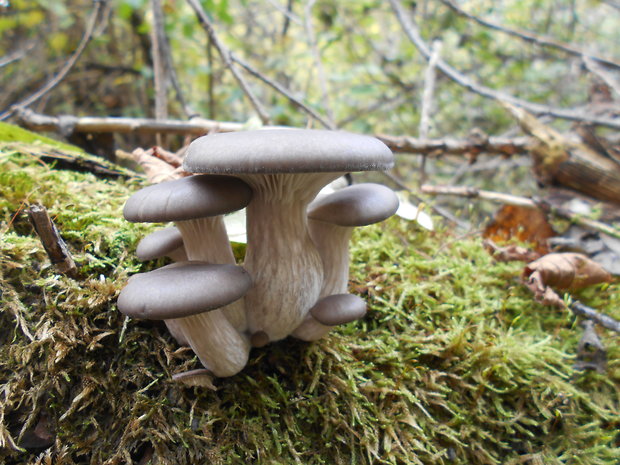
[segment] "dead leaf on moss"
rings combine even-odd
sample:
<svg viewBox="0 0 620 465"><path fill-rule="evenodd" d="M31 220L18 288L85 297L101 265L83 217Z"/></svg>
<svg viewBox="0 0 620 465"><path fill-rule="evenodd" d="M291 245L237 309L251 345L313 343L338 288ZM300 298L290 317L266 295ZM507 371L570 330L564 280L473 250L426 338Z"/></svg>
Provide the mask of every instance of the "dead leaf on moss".
<svg viewBox="0 0 620 465"><path fill-rule="evenodd" d="M548 222L546 216L541 210L509 205L505 205L498 210L493 221L484 229L483 238L491 240L498 244L503 244L507 242L516 240L522 242L531 243L535 251L541 255L543 255L549 252L548 239L556 235L555 232Z"/></svg>
<svg viewBox="0 0 620 465"><path fill-rule="evenodd" d="M546 286L568 290L577 290L595 284L612 281L611 275L601 266L584 255L575 253L550 253L527 265L523 272L523 278L527 280L527 285L538 295Z"/></svg>

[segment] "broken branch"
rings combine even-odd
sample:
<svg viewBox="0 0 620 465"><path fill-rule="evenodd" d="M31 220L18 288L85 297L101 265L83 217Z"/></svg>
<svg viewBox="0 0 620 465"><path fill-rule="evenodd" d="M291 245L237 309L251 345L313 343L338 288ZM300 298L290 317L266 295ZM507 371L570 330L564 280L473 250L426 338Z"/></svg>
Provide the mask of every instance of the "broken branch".
<svg viewBox="0 0 620 465"><path fill-rule="evenodd" d="M421 187L421 192L430 195L450 195L471 198L479 198L505 204L530 208L540 208L554 215L568 220L574 223L603 233L613 237L620 238L620 230L604 223L580 216L565 209L554 207L543 201L509 194L483 190L471 187L463 186L437 186L425 185Z"/></svg>
<svg viewBox="0 0 620 465"><path fill-rule="evenodd" d="M55 265L58 271L71 277L75 277L77 273L77 267L64 241L61 237L58 230L44 207L38 204L32 204L28 211L29 218L34 228L42 243L45 250L53 265Z"/></svg>

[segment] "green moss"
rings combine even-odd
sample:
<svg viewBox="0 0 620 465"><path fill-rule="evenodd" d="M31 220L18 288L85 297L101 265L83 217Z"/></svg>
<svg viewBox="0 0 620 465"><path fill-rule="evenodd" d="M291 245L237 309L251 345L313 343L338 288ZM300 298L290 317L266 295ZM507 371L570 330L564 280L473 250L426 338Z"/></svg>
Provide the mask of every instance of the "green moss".
<svg viewBox="0 0 620 465"><path fill-rule="evenodd" d="M0 142L4 143L11 142L18 142L24 144L44 144L60 150L83 153L83 150L78 147L55 140L27 130L18 126L6 123L0 121Z"/></svg>
<svg viewBox="0 0 620 465"><path fill-rule="evenodd" d="M51 169L20 150L5 147L0 153L0 381L0 458L6 463L102 464L135 463L152 447L154 463L364 464L369 463L420 464L616 464L620 459L620 349L615 335L600 332L610 356L607 373L575 372L572 367L580 331L572 315L535 304L518 280L521 265L493 263L477 238L457 238L447 231L429 233L397 218L356 231L352 248L351 291L366 298L370 311L362 321L339 328L323 340L310 344L290 339L252 352L248 367L237 376L216 381L218 391L179 387L171 381L171 374L200 366L190 351L178 347L160 324L126 319L116 311L115 298L130 274L161 264L141 264L132 256L137 242L152 227L124 222L121 216L123 201L141 185L138 181L104 181L91 175ZM22 211L32 202L43 203L55 219L81 270L77 280L56 275ZM620 319L620 292L617 284L582 293L584 301ZM21 434L33 429L44 414L56 439L48 449L17 449Z"/></svg>

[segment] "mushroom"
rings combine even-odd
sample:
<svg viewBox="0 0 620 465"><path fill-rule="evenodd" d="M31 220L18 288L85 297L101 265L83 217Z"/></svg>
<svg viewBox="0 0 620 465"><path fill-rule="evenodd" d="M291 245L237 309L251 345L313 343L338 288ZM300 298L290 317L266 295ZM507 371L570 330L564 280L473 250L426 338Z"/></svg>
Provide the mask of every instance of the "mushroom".
<svg viewBox="0 0 620 465"><path fill-rule="evenodd" d="M293 332L293 336L303 340L310 341L317 340L324 336L335 326L352 322L363 317L366 313L366 302L361 298L357 296L349 294L336 294L321 298L311 309L303 323Z"/></svg>
<svg viewBox="0 0 620 465"><path fill-rule="evenodd" d="M164 257L169 257L175 262L187 260L187 256L184 246L182 236L177 227L168 227L156 231L144 237L138 244L136 251L136 255L140 261L146 261ZM175 320L164 320L168 330L179 344L187 346L189 343L182 332L182 326Z"/></svg>
<svg viewBox="0 0 620 465"><path fill-rule="evenodd" d="M187 260L187 254L184 247L183 238L178 228L172 226L155 231L144 237L138 244L136 250L136 255L139 260L144 261L152 260L164 257L168 257L176 262Z"/></svg>
<svg viewBox="0 0 620 465"><path fill-rule="evenodd" d="M351 171L384 170L393 166L392 152L379 140L371 137L335 131L288 129L273 129L231 133L220 133L200 137L190 144L184 160L184 170L195 173L234 174L252 187L253 197L247 208L247 233L248 241L244 266L252 277L254 284L244 298L249 330L260 343L282 339L298 327L319 297L323 281L323 266L319 252L310 237L307 225L306 208L322 187L343 174Z"/></svg>
<svg viewBox="0 0 620 465"><path fill-rule="evenodd" d="M315 319L324 325L333 326L344 324L357 320L364 316L366 312L366 302L361 298L357 296L349 294L337 294L325 297L319 300L311 309L309 313Z"/></svg>
<svg viewBox="0 0 620 465"><path fill-rule="evenodd" d="M241 298L251 286L251 278L242 267L230 264L222 264L218 265L195 261L185 261L166 266L156 270L132 276L120 294L117 303L119 310L129 317L159 320L172 320L178 322L192 349L206 368L219 377L232 376L241 370L247 362L249 351L249 340L236 330L220 309Z"/></svg>
<svg viewBox="0 0 620 465"><path fill-rule="evenodd" d="M252 190L242 180L229 176L193 176L149 186L138 191L129 198L124 207L124 216L130 222L165 222L174 221L181 234L188 259L218 264L236 263L226 232L222 215L246 207L252 196ZM230 319L234 327L241 331L246 330L246 321L243 301L238 301L225 309L226 316Z"/></svg>
<svg viewBox="0 0 620 465"><path fill-rule="evenodd" d="M395 193L387 187L379 184L364 183L346 187L331 194L318 198L309 205L308 212L310 235L320 254L323 263L324 275L321 297L346 293L349 273L349 253L348 244L354 227L367 225L382 221L395 213L398 208L399 200ZM311 313L297 329L293 332L293 336L305 340L316 340L330 331L331 327L320 322Z"/></svg>

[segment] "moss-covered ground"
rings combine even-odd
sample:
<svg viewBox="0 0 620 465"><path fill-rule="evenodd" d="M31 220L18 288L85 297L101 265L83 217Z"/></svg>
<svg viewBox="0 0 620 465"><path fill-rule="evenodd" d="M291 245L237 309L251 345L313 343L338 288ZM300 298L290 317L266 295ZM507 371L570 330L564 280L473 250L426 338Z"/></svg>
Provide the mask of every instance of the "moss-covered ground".
<svg viewBox="0 0 620 465"><path fill-rule="evenodd" d="M0 147L0 460L7 464L246 464L620 464L620 351L617 335L600 331L609 359L606 373L574 371L573 366L581 328L572 314L534 304L518 278L522 263L494 263L477 237L458 237L448 230L428 232L398 218L356 231L352 247L351 291L366 298L370 310L363 320L340 328L318 343L287 340L252 352L248 367L235 377L215 381L217 391L181 386L170 380L172 374L200 366L190 351L178 347L160 324L126 319L116 309L115 298L129 275L162 263L140 264L133 254L137 241L152 227L124 222L120 213L125 199L142 184L140 180L102 180L90 174L54 169L19 146L4 143ZM76 280L56 274L23 212L30 203L41 203L49 210L81 269ZM586 303L620 319L620 287L616 284L588 290L578 296ZM50 438L46 441L32 441L33 434ZM35 143L30 152L45 147Z"/></svg>

